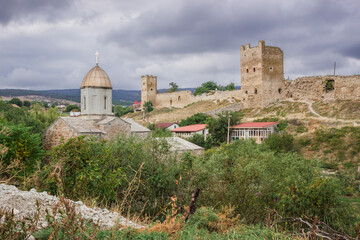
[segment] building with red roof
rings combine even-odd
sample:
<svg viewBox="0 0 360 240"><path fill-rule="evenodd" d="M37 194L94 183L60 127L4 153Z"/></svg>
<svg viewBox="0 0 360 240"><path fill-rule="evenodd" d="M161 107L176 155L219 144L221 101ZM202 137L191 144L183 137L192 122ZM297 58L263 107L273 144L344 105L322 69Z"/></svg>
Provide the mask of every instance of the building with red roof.
<svg viewBox="0 0 360 240"><path fill-rule="evenodd" d="M156 127L159 128L169 130L175 129L180 127L179 126L177 123L178 122L171 122L169 123L157 123Z"/></svg>
<svg viewBox="0 0 360 240"><path fill-rule="evenodd" d="M140 108L141 110L141 100L139 103L136 99L135 101L132 105L134 109L134 113L135 111L139 111Z"/></svg>
<svg viewBox="0 0 360 240"><path fill-rule="evenodd" d="M274 133L277 126L278 126L279 122L245 122L231 127L231 139L232 141L240 139L253 139L258 143L260 143L266 139L270 134Z"/></svg>
<svg viewBox="0 0 360 240"><path fill-rule="evenodd" d="M205 138L208 134L208 129L206 128L206 124L195 124L193 125L185 126L181 127L171 130L175 136L185 137L189 137L195 134L198 134L205 135Z"/></svg>

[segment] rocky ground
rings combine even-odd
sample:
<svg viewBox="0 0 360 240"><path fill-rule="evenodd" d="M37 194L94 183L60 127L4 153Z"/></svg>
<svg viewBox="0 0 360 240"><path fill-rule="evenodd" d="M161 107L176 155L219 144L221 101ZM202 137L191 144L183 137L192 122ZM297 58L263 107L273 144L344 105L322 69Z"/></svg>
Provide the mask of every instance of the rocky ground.
<svg viewBox="0 0 360 240"><path fill-rule="evenodd" d="M37 207L36 202L38 201L40 209L40 215L39 228L44 228L47 226L47 222L45 218L46 214L45 210L47 209L51 211L55 204L59 204L59 199L44 192L40 193L33 189L29 191L22 191L13 186L4 184L0 184L0 208L8 210L13 210L14 214L17 219L21 219L25 217L34 215L37 211ZM115 212L111 212L107 209L95 208L89 208L80 201L76 202L70 200L66 200L75 206L75 210L77 214L80 214L83 219L97 223L104 228L111 228L115 225L118 219L118 225L116 226L138 228L143 228L143 226L130 221Z"/></svg>

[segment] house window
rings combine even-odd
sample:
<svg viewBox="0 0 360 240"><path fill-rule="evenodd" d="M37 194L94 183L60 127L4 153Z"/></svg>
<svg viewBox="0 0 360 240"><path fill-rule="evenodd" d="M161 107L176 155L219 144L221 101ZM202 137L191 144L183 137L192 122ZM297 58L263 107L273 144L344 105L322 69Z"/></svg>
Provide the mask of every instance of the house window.
<svg viewBox="0 0 360 240"><path fill-rule="evenodd" d="M254 93L257 94L257 89L256 90L255 88Z"/></svg>
<svg viewBox="0 0 360 240"><path fill-rule="evenodd" d="M86 110L86 97L84 95L83 100L84 106L84 110Z"/></svg>
<svg viewBox="0 0 360 240"><path fill-rule="evenodd" d="M107 97L105 95L104 100L104 109L108 108L107 107L106 102L107 104Z"/></svg>
<svg viewBox="0 0 360 240"><path fill-rule="evenodd" d="M253 72L257 71L255 70L257 69L253 68Z"/></svg>

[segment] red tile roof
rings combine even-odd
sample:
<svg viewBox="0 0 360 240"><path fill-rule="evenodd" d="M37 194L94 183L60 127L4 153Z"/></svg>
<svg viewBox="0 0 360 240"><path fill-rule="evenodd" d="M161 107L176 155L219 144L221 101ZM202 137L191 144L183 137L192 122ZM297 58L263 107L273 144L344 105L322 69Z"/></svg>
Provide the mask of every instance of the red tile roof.
<svg viewBox="0 0 360 240"><path fill-rule="evenodd" d="M174 122L170 122L172 123L157 123L157 128L161 128L164 129L169 127L174 124L177 124Z"/></svg>
<svg viewBox="0 0 360 240"><path fill-rule="evenodd" d="M206 129L206 124L194 124L196 125L191 125L177 128L172 130L174 132L195 132L200 131Z"/></svg>
<svg viewBox="0 0 360 240"><path fill-rule="evenodd" d="M280 123L278 122L244 122L246 123L242 123L234 126L231 128L262 128L269 127L273 125Z"/></svg>
<svg viewBox="0 0 360 240"><path fill-rule="evenodd" d="M133 105L140 104L141 104L141 100L139 103L136 99L134 103L133 104Z"/></svg>

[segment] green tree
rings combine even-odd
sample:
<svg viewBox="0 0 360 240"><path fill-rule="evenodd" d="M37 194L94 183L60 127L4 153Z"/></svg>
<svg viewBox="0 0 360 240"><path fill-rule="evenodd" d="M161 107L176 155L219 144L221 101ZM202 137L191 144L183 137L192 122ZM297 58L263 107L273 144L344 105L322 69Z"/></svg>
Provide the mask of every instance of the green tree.
<svg viewBox="0 0 360 240"><path fill-rule="evenodd" d="M26 100L24 101L23 102L23 106L27 107L29 109L31 106L31 102Z"/></svg>
<svg viewBox="0 0 360 240"><path fill-rule="evenodd" d="M22 101L18 98L12 98L9 102L12 104L14 104L20 107L22 107Z"/></svg>
<svg viewBox="0 0 360 240"><path fill-rule="evenodd" d="M217 85L216 83L212 81L208 81L208 82L203 83L200 87L196 88L194 92L194 95L200 95L204 93L208 93L212 90L216 90L223 91L224 89L221 85Z"/></svg>
<svg viewBox="0 0 360 240"><path fill-rule="evenodd" d="M31 174L35 171L37 166L40 162L42 158L44 153L41 146L42 142L39 134L33 134L30 127L26 127L25 125L21 124L17 125L11 124L6 124L0 123L0 145L6 146L7 151L2 160L6 166L14 165L11 171L11 175L16 177L18 179L23 179Z"/></svg>
<svg viewBox="0 0 360 240"><path fill-rule="evenodd" d="M76 109L80 111L81 110L79 106L75 105L67 105L65 111L66 112L70 112L75 109Z"/></svg>
<svg viewBox="0 0 360 240"><path fill-rule="evenodd" d="M274 134L270 134L268 138L261 144L277 153L284 153L293 151L297 151L296 150L294 143L294 139L292 135L285 133L280 134L276 133L272 133Z"/></svg>
<svg viewBox="0 0 360 240"><path fill-rule="evenodd" d="M154 108L153 109L153 105L151 101L146 101L148 102L145 102L143 106L144 106L145 110L147 113L152 112Z"/></svg>
<svg viewBox="0 0 360 240"><path fill-rule="evenodd" d="M212 137L214 142L214 144L218 145L221 143L225 142L227 140L228 124L228 120L230 116L230 126L236 125L236 124L240 123L241 117L242 117L241 113L237 112L232 112L230 113L225 111L219 114L218 113L218 118L211 118L208 122L208 127L209 133Z"/></svg>
<svg viewBox="0 0 360 240"><path fill-rule="evenodd" d="M116 117L120 117L126 115L128 113L130 113L134 111L133 107L124 107L120 105L116 105L118 106L114 106L114 112Z"/></svg>
<svg viewBox="0 0 360 240"><path fill-rule="evenodd" d="M179 124L177 125L182 126L186 126L196 124L203 124L207 123L207 122L211 117L203 113L196 113L191 116L186 118L186 119L181 120Z"/></svg>
<svg viewBox="0 0 360 240"><path fill-rule="evenodd" d="M176 83L172 82L169 83L169 84L171 88L167 91L169 92L173 92L177 91L179 87L178 86Z"/></svg>
<svg viewBox="0 0 360 240"><path fill-rule="evenodd" d="M230 91L234 91L235 89L235 84L233 83L228 84L226 87L225 85L225 90Z"/></svg>

